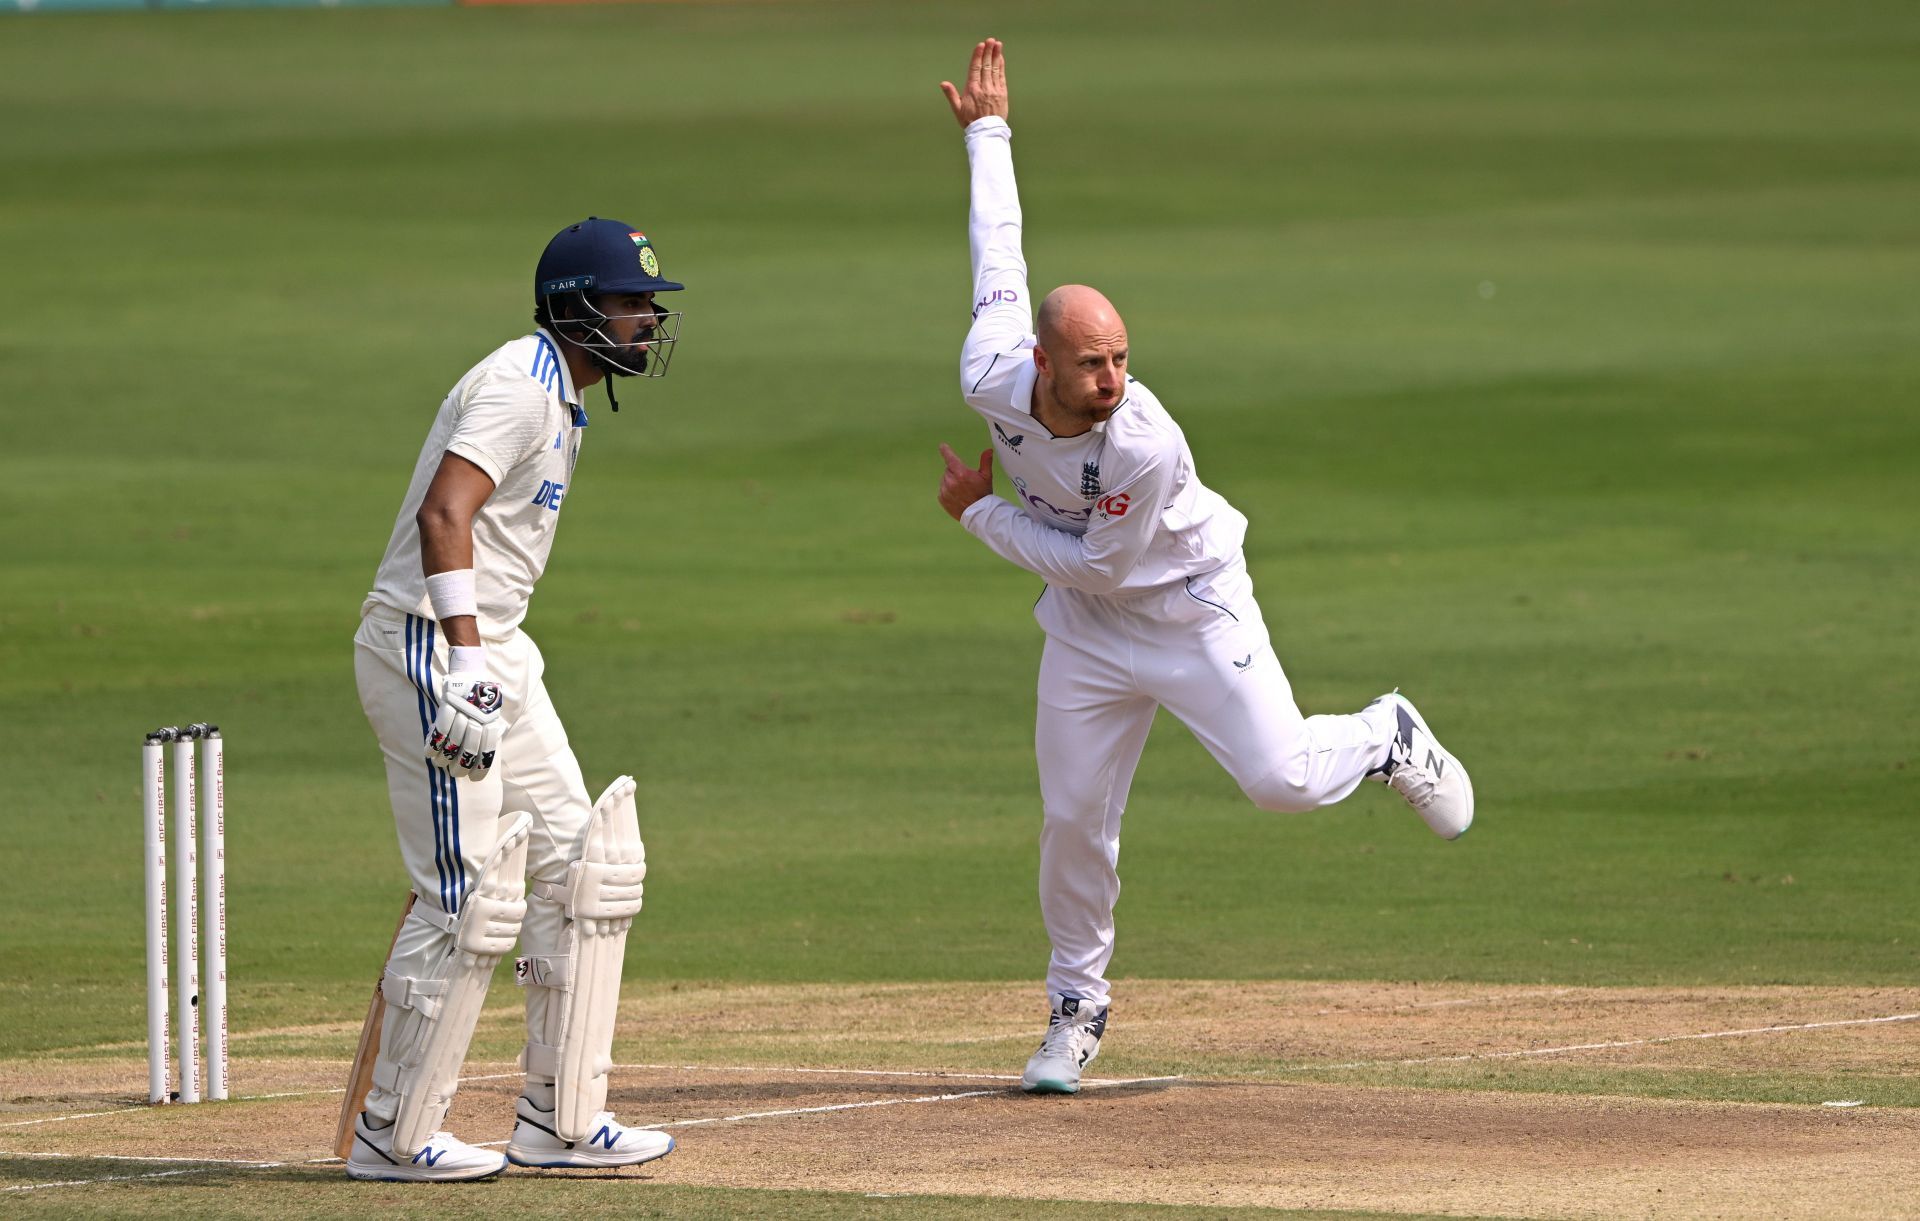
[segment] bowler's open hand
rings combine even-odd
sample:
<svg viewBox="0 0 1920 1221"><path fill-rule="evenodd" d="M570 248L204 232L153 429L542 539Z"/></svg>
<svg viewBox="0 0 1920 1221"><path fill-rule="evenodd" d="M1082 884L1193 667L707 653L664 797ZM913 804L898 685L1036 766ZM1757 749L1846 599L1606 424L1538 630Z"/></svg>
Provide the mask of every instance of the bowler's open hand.
<svg viewBox="0 0 1920 1221"><path fill-rule="evenodd" d="M991 448L982 452L978 469L969 468L950 447L943 443L938 447L945 464L937 496L941 505L955 520L959 520L969 506L992 493L993 483L993 456Z"/></svg>
<svg viewBox="0 0 1920 1221"><path fill-rule="evenodd" d="M1003 45L999 40L990 38L977 44L973 50L963 93L950 82L942 81L941 87L957 120L963 129L979 118L987 116L1008 117L1009 111Z"/></svg>

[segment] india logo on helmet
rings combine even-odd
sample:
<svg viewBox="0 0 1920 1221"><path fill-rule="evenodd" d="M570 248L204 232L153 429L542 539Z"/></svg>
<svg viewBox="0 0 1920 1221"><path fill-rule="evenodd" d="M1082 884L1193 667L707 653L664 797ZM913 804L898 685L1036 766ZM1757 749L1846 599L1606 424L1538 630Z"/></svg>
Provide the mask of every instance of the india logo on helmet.
<svg viewBox="0 0 1920 1221"><path fill-rule="evenodd" d="M637 249L639 264L643 272L650 276L659 276L659 268L657 257L651 248L649 241L643 233L634 232L629 234Z"/></svg>

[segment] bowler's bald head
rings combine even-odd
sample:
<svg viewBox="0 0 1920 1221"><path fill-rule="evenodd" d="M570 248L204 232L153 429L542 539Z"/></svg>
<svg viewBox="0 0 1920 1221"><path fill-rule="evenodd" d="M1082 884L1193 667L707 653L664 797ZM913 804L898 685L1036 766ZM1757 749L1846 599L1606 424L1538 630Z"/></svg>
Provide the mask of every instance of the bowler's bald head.
<svg viewBox="0 0 1920 1221"><path fill-rule="evenodd" d="M1034 391L1036 401L1045 412L1041 422L1058 436L1076 435L1108 418L1125 399L1128 338L1125 326L1111 302L1098 290L1078 284L1059 287L1046 296L1035 317L1037 345L1032 357L1038 371Z"/></svg>
<svg viewBox="0 0 1920 1221"><path fill-rule="evenodd" d="M1111 302L1099 291L1087 285L1070 284L1059 287L1048 294L1041 304L1036 317L1036 335L1042 348L1057 359L1067 358L1072 351L1092 343L1125 345L1125 326Z"/></svg>

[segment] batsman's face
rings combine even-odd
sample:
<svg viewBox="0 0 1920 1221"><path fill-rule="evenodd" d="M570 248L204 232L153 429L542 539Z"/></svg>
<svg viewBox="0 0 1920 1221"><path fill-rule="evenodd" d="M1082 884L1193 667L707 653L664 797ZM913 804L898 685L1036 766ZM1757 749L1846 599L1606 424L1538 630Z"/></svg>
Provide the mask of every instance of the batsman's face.
<svg viewBox="0 0 1920 1221"><path fill-rule="evenodd" d="M654 303L655 294L649 292L636 294L616 294L603 297L595 303L608 319L603 328L613 342L624 347L643 342L652 337L658 321L658 310Z"/></svg>

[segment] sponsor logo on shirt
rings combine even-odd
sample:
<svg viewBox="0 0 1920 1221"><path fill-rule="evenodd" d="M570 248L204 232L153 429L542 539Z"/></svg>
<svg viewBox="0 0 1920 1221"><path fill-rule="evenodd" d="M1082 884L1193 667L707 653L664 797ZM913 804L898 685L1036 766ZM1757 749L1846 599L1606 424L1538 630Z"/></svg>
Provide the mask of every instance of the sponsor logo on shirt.
<svg viewBox="0 0 1920 1221"><path fill-rule="evenodd" d="M1092 511L1089 507L1071 510L1058 508L1039 496L1030 492L1024 479L1015 476L1013 483L1016 491L1028 505L1064 522L1084 523L1089 520Z"/></svg>
<svg viewBox="0 0 1920 1221"><path fill-rule="evenodd" d="M1024 434L1017 436L1009 436L996 421L993 425L993 430L1001 441L1011 450L1017 451L1024 439Z"/></svg>
<svg viewBox="0 0 1920 1221"><path fill-rule="evenodd" d="M546 507L557 513L560 509L567 484L544 479L540 488L530 503L539 506Z"/></svg>
<svg viewBox="0 0 1920 1221"><path fill-rule="evenodd" d="M1017 304L1020 300L1020 295L1016 290L1008 289L996 289L991 293L981 297L977 302L973 310L973 317L977 318L978 314L987 307L994 304Z"/></svg>
<svg viewBox="0 0 1920 1221"><path fill-rule="evenodd" d="M1124 516L1129 509L1130 493L1119 493L1103 497L1096 503L1096 509L1103 519L1110 519Z"/></svg>

